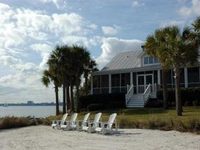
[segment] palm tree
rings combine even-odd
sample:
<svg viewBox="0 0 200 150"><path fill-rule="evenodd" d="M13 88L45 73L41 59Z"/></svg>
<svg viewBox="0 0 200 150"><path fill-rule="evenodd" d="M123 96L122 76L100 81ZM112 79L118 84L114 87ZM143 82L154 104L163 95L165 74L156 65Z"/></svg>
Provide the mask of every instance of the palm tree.
<svg viewBox="0 0 200 150"><path fill-rule="evenodd" d="M59 115L59 102L58 89L60 85L59 81L55 74L56 73L49 70L44 70L43 75L41 80L43 84L47 87L49 86L50 82L53 82L55 90L56 105L56 115Z"/></svg>
<svg viewBox="0 0 200 150"><path fill-rule="evenodd" d="M85 84L88 85L88 78L91 73L95 71L98 71L97 66L96 68L97 65L95 61L90 58L90 60L86 62L87 64L86 63L84 67L84 71L83 75L85 79Z"/></svg>
<svg viewBox="0 0 200 150"><path fill-rule="evenodd" d="M91 67L88 65L91 65L90 62L92 60L90 56L90 54L87 50L87 49L81 46L73 45L71 49L73 61L72 62L73 69L72 67L73 77L76 89L76 107L79 100L79 90L81 82L81 77L83 74L86 78L86 75L84 75L84 71L89 68ZM73 104L74 107L74 102L72 102ZM94 60L93 63L95 63ZM77 67L74 67L75 66ZM87 80L86 81L87 83Z"/></svg>
<svg viewBox="0 0 200 150"><path fill-rule="evenodd" d="M198 45L200 45L200 17L196 17L198 18L193 22L192 27L196 36L197 42L198 40Z"/></svg>
<svg viewBox="0 0 200 150"><path fill-rule="evenodd" d="M168 108L167 101L167 81L166 83L168 66L166 63L166 58L164 56L166 55L165 52L164 48L162 43L164 42L163 36L164 38L164 32L163 34L162 30L156 30L154 34L155 35L152 35L148 36L146 42L144 46L145 50L146 53L151 56L158 58L159 61L161 65L162 71L162 80L163 96L163 108L166 109Z"/></svg>
<svg viewBox="0 0 200 150"><path fill-rule="evenodd" d="M68 66L67 57L69 49L67 45L63 46L56 46L56 47L52 52L49 59L48 60L47 64L51 67L49 68L54 68L56 70L57 74L57 75L59 79L62 84L63 90L63 114L66 113L66 102L66 98L68 98L68 94L66 93L68 93L66 89L67 89L67 84L68 86L67 82L68 72ZM69 101L69 99L67 99L67 101ZM67 102L68 105L69 103L69 102Z"/></svg>
<svg viewBox="0 0 200 150"><path fill-rule="evenodd" d="M177 115L180 116L182 115L182 107L180 95L180 68L183 66L197 62L198 54L197 40L196 40L194 35L189 28L185 28L182 33L181 30L176 26L171 26L156 30L155 34L159 34L156 36L160 36L160 38L159 42L157 42L159 48L157 50L161 51L162 52L158 54L162 55L159 57L162 65L163 62L165 65L163 66L172 67L175 75L174 77L175 79L175 87L176 107Z"/></svg>
<svg viewBox="0 0 200 150"><path fill-rule="evenodd" d="M86 50L86 48L79 46L76 45L72 46L62 45L64 46L58 46L53 50L47 63L49 67L51 70L55 70L57 76L63 87L63 113L67 112L66 111L66 101L67 103L67 111L73 111L74 109L75 102L73 97L74 93L74 87L76 87L76 102L78 102L79 96L79 89L81 82L81 78L83 75L86 79L86 83L88 79L88 76L91 72L95 68L96 64L90 57L90 53Z"/></svg>

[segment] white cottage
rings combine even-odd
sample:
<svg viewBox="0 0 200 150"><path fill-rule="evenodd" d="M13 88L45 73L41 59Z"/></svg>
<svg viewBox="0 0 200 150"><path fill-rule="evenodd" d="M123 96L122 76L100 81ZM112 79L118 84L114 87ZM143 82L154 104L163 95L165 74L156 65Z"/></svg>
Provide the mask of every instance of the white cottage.
<svg viewBox="0 0 200 150"><path fill-rule="evenodd" d="M101 71L94 72L92 76L91 89L91 94L95 94L118 93L125 93L126 97L126 107L144 107L145 103L151 98L156 98L157 90L161 87L162 81L162 72L161 67L157 59L153 57L146 55L141 49L136 51L124 52L119 54L112 59ZM193 87L200 87L200 70L199 65L192 67L187 67L181 68L181 80L180 86L184 88ZM169 69L167 82L168 84L168 88L174 88L174 84L173 71Z"/></svg>

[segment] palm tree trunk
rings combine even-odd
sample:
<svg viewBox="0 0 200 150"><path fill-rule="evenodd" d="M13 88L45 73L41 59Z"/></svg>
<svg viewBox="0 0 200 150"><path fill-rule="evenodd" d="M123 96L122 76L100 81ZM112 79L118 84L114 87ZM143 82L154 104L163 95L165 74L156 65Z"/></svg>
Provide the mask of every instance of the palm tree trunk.
<svg viewBox="0 0 200 150"><path fill-rule="evenodd" d="M55 86L55 90L56 102L56 115L59 115L59 103L58 90L58 86Z"/></svg>
<svg viewBox="0 0 200 150"><path fill-rule="evenodd" d="M75 105L76 107L76 111L79 111L79 85L80 84L76 83L76 100Z"/></svg>
<svg viewBox="0 0 200 150"><path fill-rule="evenodd" d="M87 86L88 82L88 77L89 76L85 77L85 83Z"/></svg>
<svg viewBox="0 0 200 150"><path fill-rule="evenodd" d="M162 83L163 89L163 108L166 109L168 108L167 97L167 92L168 94L167 89L167 81L166 83L167 79L167 70L165 69L163 69L162 74L162 78L163 76L162 81L163 85Z"/></svg>
<svg viewBox="0 0 200 150"><path fill-rule="evenodd" d="M182 104L180 94L180 85L179 87L180 83L180 71L179 67L175 66L174 68L175 78L175 91L176 105L176 111L178 116L182 116Z"/></svg>
<svg viewBox="0 0 200 150"><path fill-rule="evenodd" d="M66 112L66 97L65 88L65 86L66 88L65 83L63 83L63 114L67 113Z"/></svg>
<svg viewBox="0 0 200 150"><path fill-rule="evenodd" d="M69 85L67 85L66 88L67 102L67 112L69 112L70 114L71 110L71 103L69 93Z"/></svg>
<svg viewBox="0 0 200 150"><path fill-rule="evenodd" d="M71 83L70 89L71 101L72 112L73 110L74 112L74 104L73 91L73 85Z"/></svg>

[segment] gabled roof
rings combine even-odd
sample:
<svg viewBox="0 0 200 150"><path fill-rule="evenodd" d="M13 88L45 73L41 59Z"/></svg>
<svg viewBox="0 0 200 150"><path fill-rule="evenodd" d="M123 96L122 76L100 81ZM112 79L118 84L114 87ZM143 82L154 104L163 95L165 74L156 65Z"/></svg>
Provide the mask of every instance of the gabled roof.
<svg viewBox="0 0 200 150"><path fill-rule="evenodd" d="M137 51L132 51L120 53L113 58L101 71L107 71L114 70L125 69L141 67L141 56L143 53L143 51L141 50L135 50Z"/></svg>

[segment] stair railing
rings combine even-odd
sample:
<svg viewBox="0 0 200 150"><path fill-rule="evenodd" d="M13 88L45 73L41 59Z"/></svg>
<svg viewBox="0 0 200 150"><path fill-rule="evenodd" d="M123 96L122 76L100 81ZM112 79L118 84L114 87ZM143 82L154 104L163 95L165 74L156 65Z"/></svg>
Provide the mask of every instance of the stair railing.
<svg viewBox="0 0 200 150"><path fill-rule="evenodd" d="M149 84L145 90L143 94L144 105L145 105L151 94L151 84Z"/></svg>
<svg viewBox="0 0 200 150"><path fill-rule="evenodd" d="M134 88L133 83L127 91L126 96L126 105L129 103L133 95L133 92Z"/></svg>

